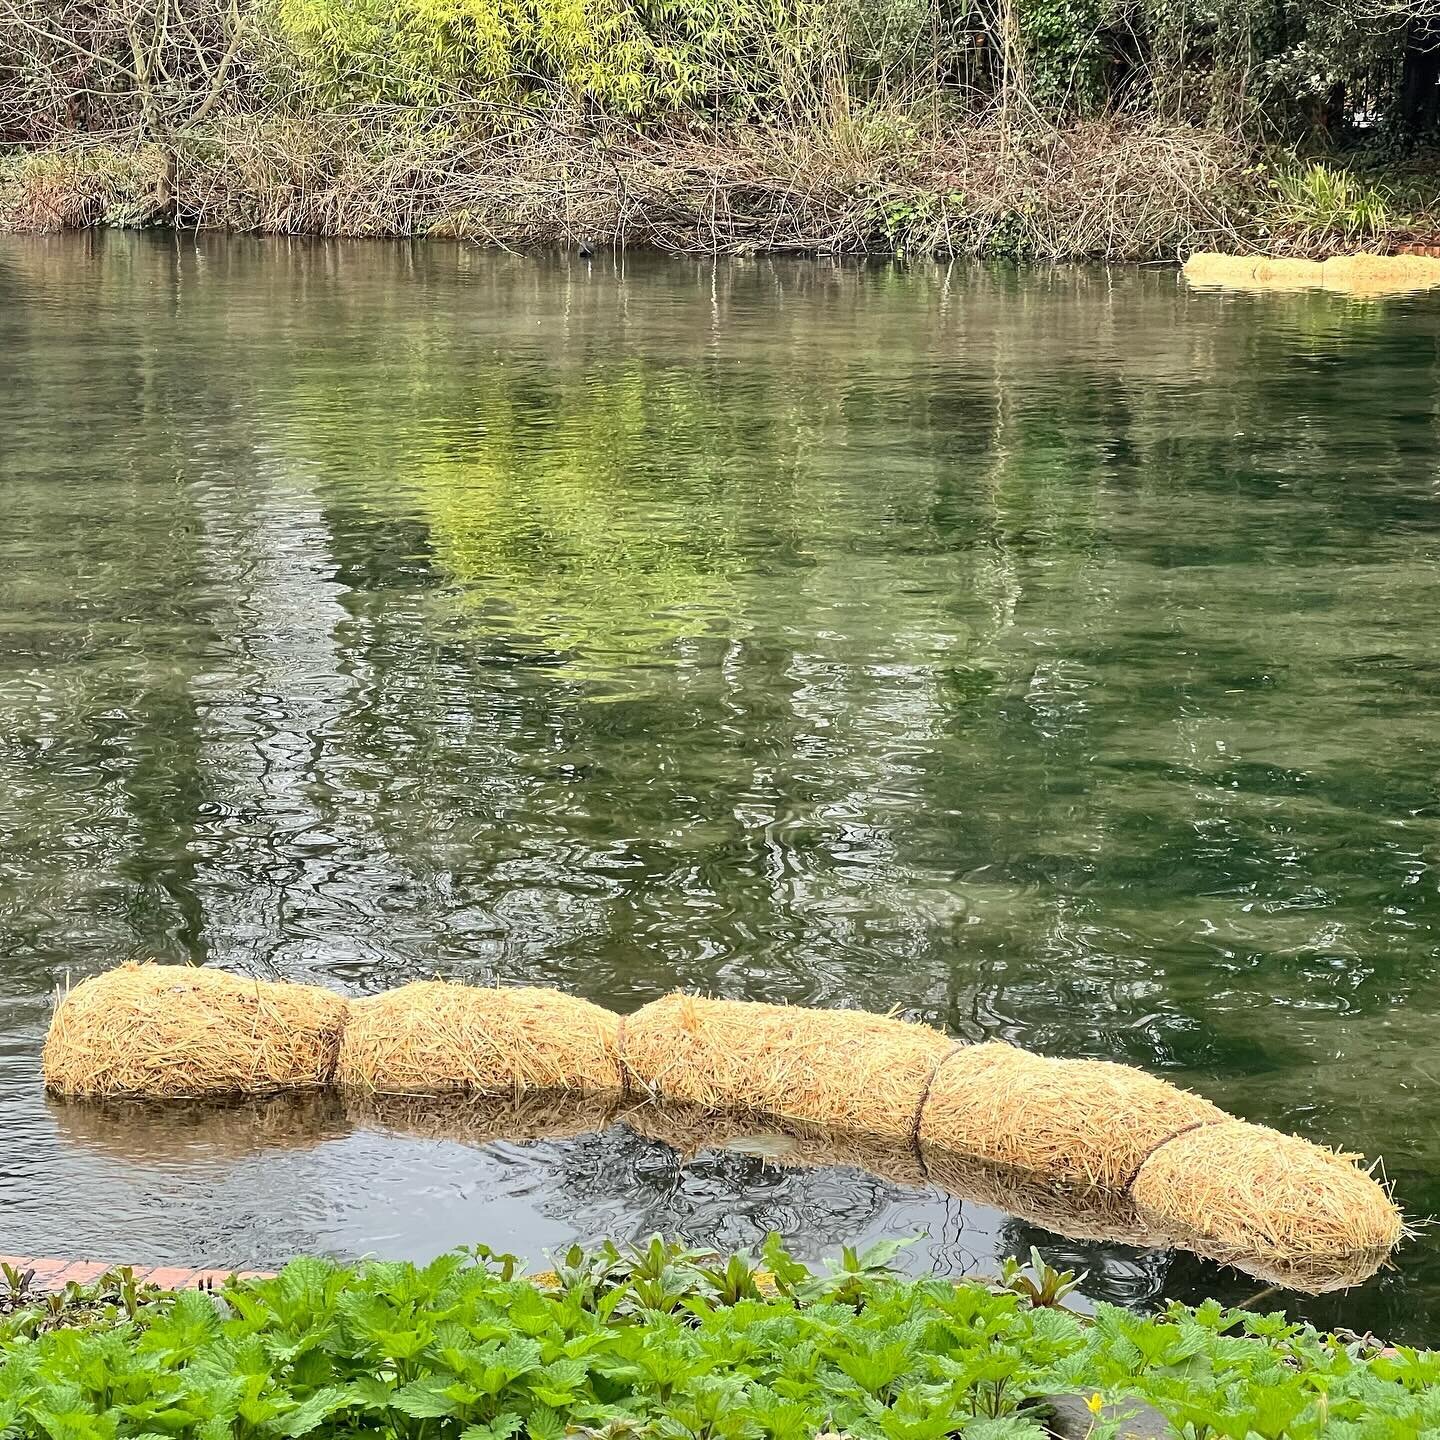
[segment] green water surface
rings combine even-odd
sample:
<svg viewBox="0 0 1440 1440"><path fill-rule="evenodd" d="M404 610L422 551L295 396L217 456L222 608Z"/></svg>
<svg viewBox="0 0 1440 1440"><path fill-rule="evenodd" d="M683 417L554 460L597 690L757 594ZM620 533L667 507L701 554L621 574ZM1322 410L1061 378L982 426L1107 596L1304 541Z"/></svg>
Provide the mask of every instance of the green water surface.
<svg viewBox="0 0 1440 1440"><path fill-rule="evenodd" d="M1137 1303L1258 1287L1194 1258L1070 1244L987 1212L841 1171L786 1175L740 1156L677 1158L624 1132L482 1151L339 1128L302 1147L239 1154L205 1125L158 1151L151 1131L76 1125L38 1095L38 1053L53 985L142 955L370 991L422 974L557 985L625 1011L679 985L731 997L901 1010L967 1038L1003 1037L1048 1053L1122 1059L1168 1075L1247 1117L1378 1156L1412 1215L1440 1209L1440 978L1436 978L1440 752L1438 300L1189 293L1171 270L864 269L821 262L525 259L453 247L107 235L0 239L0 1252L72 1251L137 1259L264 1263L301 1248L423 1255L460 1240L497 1239L533 1256L570 1238L674 1229L706 1242L746 1243L773 1226L817 1249L871 1233L925 1231L911 1264L980 1269L1032 1243L1092 1270L1088 1292ZM1348 1298L1293 1303L1315 1318L1440 1343L1440 1253L1428 1234Z"/></svg>

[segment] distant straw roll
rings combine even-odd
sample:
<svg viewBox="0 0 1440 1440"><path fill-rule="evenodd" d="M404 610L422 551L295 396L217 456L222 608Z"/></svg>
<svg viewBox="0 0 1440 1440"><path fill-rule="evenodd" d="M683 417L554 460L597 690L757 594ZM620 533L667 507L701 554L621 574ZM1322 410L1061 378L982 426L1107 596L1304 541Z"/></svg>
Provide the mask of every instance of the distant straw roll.
<svg viewBox="0 0 1440 1440"><path fill-rule="evenodd" d="M1188 284L1200 286L1249 286L1253 279L1256 257L1231 255L1214 252L1197 252L1189 257L1183 267L1183 274Z"/></svg>
<svg viewBox="0 0 1440 1440"><path fill-rule="evenodd" d="M1354 1163L1355 1157L1333 1152L1296 1137L1238 1120L1230 1119L1187 1132L1160 1146L1141 1166L1130 1189L1141 1218L1211 1258L1250 1269L1262 1264L1302 1271L1317 1264L1343 1267L1346 1259L1392 1249L1405 1234L1402 1218L1383 1187Z"/></svg>
<svg viewBox="0 0 1440 1440"><path fill-rule="evenodd" d="M1320 261L1294 258L1260 259L1254 264L1251 279L1257 287L1272 289L1295 289L1319 287L1323 284L1323 267Z"/></svg>
<svg viewBox="0 0 1440 1440"><path fill-rule="evenodd" d="M333 1076L348 1008L345 998L317 987L259 981L199 967L128 964L80 983L60 999L43 1051L42 1066L46 1088L61 1095L173 1099L266 1094L326 1086Z"/></svg>
<svg viewBox="0 0 1440 1440"><path fill-rule="evenodd" d="M1323 283L1325 288L1356 296L1376 296L1407 293L1425 289L1440 283L1440 263L1428 257L1411 255L1360 254L1333 257L1323 263Z"/></svg>
<svg viewBox="0 0 1440 1440"><path fill-rule="evenodd" d="M544 988L480 988L440 981L420 981L353 1004L335 1078L345 1088L392 1094L433 1094L520 1095L534 1090L619 1091L624 1083L616 1043L618 1017L597 1005Z"/></svg>
<svg viewBox="0 0 1440 1440"><path fill-rule="evenodd" d="M886 1139L912 1138L921 1102L935 1067L953 1046L945 1035L926 1026L857 1011L831 1011L672 995L652 1003L624 1020L622 1053L632 1084L661 1097L713 1109L773 1116Z"/></svg>
<svg viewBox="0 0 1440 1440"><path fill-rule="evenodd" d="M1104 1061L1047 1059L1000 1042L957 1050L935 1073L921 1119L919 1137L923 1152L936 1149L1030 1172L1064 1184L1123 1189L1146 1157L1163 1141L1190 1126L1226 1119L1224 1113L1205 1100L1135 1068Z"/></svg>

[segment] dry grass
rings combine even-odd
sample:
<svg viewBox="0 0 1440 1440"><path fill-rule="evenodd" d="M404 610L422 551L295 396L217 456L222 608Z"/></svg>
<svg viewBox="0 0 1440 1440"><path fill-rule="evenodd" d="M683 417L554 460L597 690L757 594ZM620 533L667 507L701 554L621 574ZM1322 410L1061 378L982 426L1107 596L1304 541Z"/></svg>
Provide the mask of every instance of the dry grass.
<svg viewBox="0 0 1440 1440"><path fill-rule="evenodd" d="M1145 1157L1163 1140L1190 1125L1227 1118L1215 1106L1158 1078L1126 1066L1100 1061L1047 1059L999 1042L958 1050L937 1072L924 1108L919 1134L923 1150L940 1149L992 1164L1030 1171L1048 1182L1123 1190Z"/></svg>
<svg viewBox="0 0 1440 1440"><path fill-rule="evenodd" d="M1161 1146L1141 1167L1130 1190L1140 1214L1149 1224L1182 1238L1181 1243L1215 1259L1252 1271L1257 1267L1345 1269L1353 1258L1391 1250L1406 1233L1402 1218L1383 1187L1354 1163L1357 1157L1330 1151L1296 1137L1230 1118L1186 1133Z"/></svg>
<svg viewBox="0 0 1440 1440"><path fill-rule="evenodd" d="M132 1096L168 1099L266 1093L328 1086L334 1073L348 1008L345 999L321 988L258 981L203 968L129 964L85 981L60 998L43 1052L42 1065L46 1088L57 1094L80 1096Z"/></svg>
<svg viewBox="0 0 1440 1440"><path fill-rule="evenodd" d="M1059 1184L1027 1170L984 1163L970 1156L932 1149L926 1152L927 1173L933 1185L966 1201L974 1201L1070 1238L1161 1249L1171 1242L1142 1220L1127 1192Z"/></svg>
<svg viewBox="0 0 1440 1440"><path fill-rule="evenodd" d="M240 1159L272 1150L303 1150L348 1133L350 1127L339 1097L331 1090L309 1090L236 1100L157 1101L134 1099L82 1099L51 1097L48 1107L62 1136L90 1150L132 1164L183 1168L211 1160Z"/></svg>
<svg viewBox="0 0 1440 1440"><path fill-rule="evenodd" d="M670 1146L685 1162L702 1153L724 1151L756 1157L783 1169L816 1169L845 1167L862 1170L896 1185L923 1189L928 1181L910 1142L832 1130L795 1121L770 1120L758 1123L752 1118L711 1111L699 1106L652 1100L628 1108L619 1118L637 1134Z"/></svg>
<svg viewBox="0 0 1440 1440"><path fill-rule="evenodd" d="M913 1136L919 1106L936 1064L953 1047L950 1039L932 1028L857 1011L833 1011L698 998L677 993L646 1006L625 1021L622 1039L623 1059L632 1084L656 1096L713 1110L797 1120L828 1129L905 1141Z"/></svg>
<svg viewBox="0 0 1440 1440"><path fill-rule="evenodd" d="M518 1096L454 1095L394 1095L348 1092L344 1108L354 1124L412 1138L444 1141L481 1147L500 1142L526 1143L600 1133L614 1122L620 1101L618 1093L590 1093L530 1091Z"/></svg>
<svg viewBox="0 0 1440 1440"><path fill-rule="evenodd" d="M518 249L577 245L654 248L690 253L957 254L1034 258L1169 258L1193 248L1235 243L1237 219L1231 192L1243 185L1248 152L1234 137L1175 125L1094 120L1059 126L983 112L941 130L901 109L876 109L849 102L793 123L633 126L561 109L524 114L473 106L417 124L413 115L382 110L304 116L216 116L205 134L185 137L174 156L173 220L178 226L274 233L367 236L443 235ZM83 150L39 152L0 169L0 213L13 229L143 221L172 199L164 162L128 143L93 141Z"/></svg>
<svg viewBox="0 0 1440 1440"><path fill-rule="evenodd" d="M353 1004L335 1077L343 1087L369 1092L437 1095L454 1092L498 1096L553 1090L603 1092L623 1089L623 1077L616 1045L618 1017L603 1008L553 990L537 988L480 988L440 981L419 981Z"/></svg>

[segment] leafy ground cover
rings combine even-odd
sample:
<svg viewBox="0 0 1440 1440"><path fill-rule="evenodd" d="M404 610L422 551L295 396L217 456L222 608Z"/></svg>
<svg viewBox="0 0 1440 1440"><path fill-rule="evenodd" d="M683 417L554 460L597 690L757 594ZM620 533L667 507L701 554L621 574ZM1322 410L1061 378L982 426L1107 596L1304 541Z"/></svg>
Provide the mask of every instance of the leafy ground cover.
<svg viewBox="0 0 1440 1440"><path fill-rule="evenodd" d="M691 1254L657 1241L637 1251L572 1251L552 1274L524 1279L513 1259L483 1249L449 1254L427 1266L296 1259L274 1280L235 1281L218 1293L145 1293L116 1276L50 1304L9 1303L0 1310L0 1436L71 1440L381 1436L407 1440L807 1440L836 1435L862 1440L1010 1440L1047 1435L1045 1395L1086 1396L1095 1440L1116 1434L1127 1401L1151 1403L1192 1440L1440 1436L1440 1355L1327 1336L1285 1320L1205 1305L1145 1317L1103 1305L1085 1319L1063 1308L1068 1278L1010 1269L992 1284L904 1278L886 1268L894 1250L845 1255L824 1273L811 1272L772 1242L758 1261Z"/></svg>

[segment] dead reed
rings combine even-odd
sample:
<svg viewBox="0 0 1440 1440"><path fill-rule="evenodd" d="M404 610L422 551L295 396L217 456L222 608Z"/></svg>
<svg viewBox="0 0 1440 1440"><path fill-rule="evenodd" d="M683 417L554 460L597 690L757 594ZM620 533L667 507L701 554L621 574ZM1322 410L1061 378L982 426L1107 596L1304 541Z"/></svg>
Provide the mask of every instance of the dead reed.
<svg viewBox="0 0 1440 1440"><path fill-rule="evenodd" d="M1249 152L1235 137L1168 123L1097 119L1061 125L983 110L942 128L916 124L907 111L857 105L763 123L630 125L560 108L525 113L472 104L418 127L405 112L378 109L307 115L215 115L202 130L177 137L173 150L93 137L60 149L22 154L0 169L0 223L28 230L158 219L186 228L351 236L448 236L506 248L649 247L688 253L933 254L1035 258L1159 258L1236 241L1239 218L1229 194L1244 176Z"/></svg>

